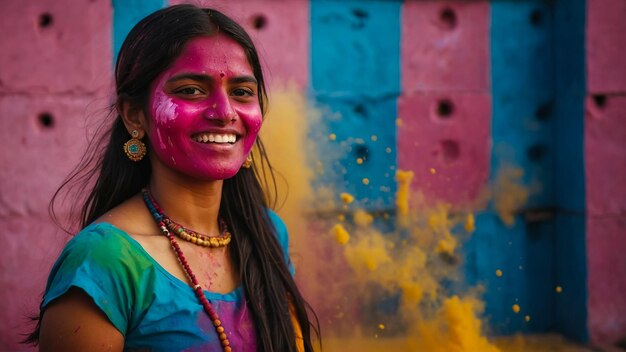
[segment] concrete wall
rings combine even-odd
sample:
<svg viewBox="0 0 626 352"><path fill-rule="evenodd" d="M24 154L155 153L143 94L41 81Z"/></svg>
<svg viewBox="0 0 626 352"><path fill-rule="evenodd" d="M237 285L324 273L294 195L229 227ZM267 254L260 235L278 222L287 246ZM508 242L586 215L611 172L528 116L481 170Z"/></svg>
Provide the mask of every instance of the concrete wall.
<svg viewBox="0 0 626 352"><path fill-rule="evenodd" d="M587 224L586 229L588 268L589 312L588 325L591 339L595 341L611 341L626 337L626 279L626 216L626 65L626 21L626 3L618 0L603 1L587 0L586 56L587 66L587 97L585 103L585 159Z"/></svg>
<svg viewBox="0 0 626 352"><path fill-rule="evenodd" d="M492 202L478 215L477 232L467 246L465 270L468 281L486 284L487 315L497 333L557 331L576 339L605 344L626 336L626 96L626 6L622 0L531 1L347 1L267 0L231 2L202 1L231 15L247 28L259 47L272 87L286 86L309 95L310 103L325 108L322 118L326 129L344 143L346 154L327 167L342 171L337 179L318 179L367 200L363 206L376 212L393 208L396 169L414 170L413 190L421 192L427 202L466 207L477 202L507 163L522 167L521 185L531 190L538 180L542 187L532 192L527 203L515 211L516 226L503 225ZM0 350L18 350L18 334L27 331L25 316L36 312L50 266L69 236L57 228L48 217L47 204L54 191L81 157L89 134L105 116L111 99L113 57L127 31L140 17L166 4L162 1L29 1L7 0L0 2L0 31L6 35L0 43L0 132L4 145L0 152L0 223L5 230L5 253L0 260ZM530 325L510 312L513 299L534 315ZM506 283L492 279L496 267L512 274ZM562 293L555 294L555 286L562 286Z"/></svg>

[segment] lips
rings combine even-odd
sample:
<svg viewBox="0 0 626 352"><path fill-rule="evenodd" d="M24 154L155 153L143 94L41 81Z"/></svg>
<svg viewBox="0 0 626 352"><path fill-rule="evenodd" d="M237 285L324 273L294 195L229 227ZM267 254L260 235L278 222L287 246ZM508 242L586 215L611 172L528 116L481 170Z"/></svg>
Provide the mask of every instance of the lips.
<svg viewBox="0 0 626 352"><path fill-rule="evenodd" d="M237 140L237 135L232 133L216 133L207 132L203 133L199 133L192 136L192 139L200 143L205 143L226 144L234 144Z"/></svg>

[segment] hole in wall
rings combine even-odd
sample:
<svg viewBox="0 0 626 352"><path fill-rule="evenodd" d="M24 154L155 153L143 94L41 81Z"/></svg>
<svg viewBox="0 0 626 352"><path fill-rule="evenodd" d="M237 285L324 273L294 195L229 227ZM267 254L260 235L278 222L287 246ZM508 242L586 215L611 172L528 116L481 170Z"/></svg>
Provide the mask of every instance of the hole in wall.
<svg viewBox="0 0 626 352"><path fill-rule="evenodd" d="M552 102L547 102L538 106L536 110L534 115L537 120L541 121L545 121L549 119L551 117L552 113Z"/></svg>
<svg viewBox="0 0 626 352"><path fill-rule="evenodd" d="M252 17L252 25L256 30L260 30L265 28L267 25L267 17L262 14L257 14Z"/></svg>
<svg viewBox="0 0 626 352"><path fill-rule="evenodd" d="M542 12L538 9L533 9L535 10L531 11L529 19L531 24L534 26L539 26L542 24L543 20L543 16Z"/></svg>
<svg viewBox="0 0 626 352"><path fill-rule="evenodd" d="M367 117L367 112L365 106L362 104L356 104L353 109L354 113L355 113L362 117Z"/></svg>
<svg viewBox="0 0 626 352"><path fill-rule="evenodd" d="M448 29L452 29L456 27L457 23L457 18L456 14L454 10L446 7L441 10L439 16L441 22L444 28Z"/></svg>
<svg viewBox="0 0 626 352"><path fill-rule="evenodd" d="M527 155L529 159L530 160L534 162L538 162L542 160L545 156L547 153L547 148L543 145L539 144L535 144L535 145L530 146L527 151Z"/></svg>
<svg viewBox="0 0 626 352"><path fill-rule="evenodd" d="M447 99L441 99L437 101L436 109L435 111L438 117L442 119L446 119L451 118L454 113L455 107L454 109L454 105L451 100Z"/></svg>
<svg viewBox="0 0 626 352"><path fill-rule="evenodd" d="M450 139L451 140L444 140L440 142L443 160L447 162L452 162L456 160L460 157L460 148L458 142Z"/></svg>
<svg viewBox="0 0 626 352"><path fill-rule="evenodd" d="M607 96L603 94L597 94L592 96L595 106L601 109L605 108L607 104Z"/></svg>
<svg viewBox="0 0 626 352"><path fill-rule="evenodd" d="M40 125L41 126L46 129L52 128L54 125L54 119L53 115L48 112L43 112L38 115L37 119Z"/></svg>
<svg viewBox="0 0 626 352"><path fill-rule="evenodd" d="M352 13L355 18L355 20L352 24L352 28L356 30L359 30L364 28L369 17L369 13L362 9L357 8L353 9L352 8Z"/></svg>
<svg viewBox="0 0 626 352"><path fill-rule="evenodd" d="M368 160L369 156L369 149L366 145L362 144L355 144L352 149L355 157L355 158L359 158L363 160L364 161Z"/></svg>
<svg viewBox="0 0 626 352"><path fill-rule="evenodd" d="M39 27L42 28L46 28L51 27L54 21L53 17L50 13L46 12L39 16L38 23Z"/></svg>
<svg viewBox="0 0 626 352"><path fill-rule="evenodd" d="M369 16L369 14L365 11L361 9L353 9L352 12L355 17L362 19L367 19Z"/></svg>

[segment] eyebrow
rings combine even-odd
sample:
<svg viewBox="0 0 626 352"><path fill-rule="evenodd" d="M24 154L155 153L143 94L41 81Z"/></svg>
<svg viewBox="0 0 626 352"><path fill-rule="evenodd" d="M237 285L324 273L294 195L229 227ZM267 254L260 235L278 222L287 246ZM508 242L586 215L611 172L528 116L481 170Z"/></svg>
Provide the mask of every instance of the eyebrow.
<svg viewBox="0 0 626 352"><path fill-rule="evenodd" d="M203 74L186 73L182 73L174 76L168 79L166 83L174 83L183 80L187 79L207 83L213 83L213 78L207 75ZM258 82L256 78L252 76L238 76L230 79L229 80L230 83L238 84L241 83L253 83L257 86Z"/></svg>

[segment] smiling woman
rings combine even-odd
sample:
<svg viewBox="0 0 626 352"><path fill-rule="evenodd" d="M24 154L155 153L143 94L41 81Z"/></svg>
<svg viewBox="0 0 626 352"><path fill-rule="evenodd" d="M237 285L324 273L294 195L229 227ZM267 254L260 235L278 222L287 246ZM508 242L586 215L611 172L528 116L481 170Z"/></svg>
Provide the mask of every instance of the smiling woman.
<svg viewBox="0 0 626 352"><path fill-rule="evenodd" d="M258 99L257 81L243 49L237 42L222 33L213 36L196 38L189 41L178 59L157 77L151 88L151 95L148 106L151 123L133 124L130 129L140 128L141 125L148 125L148 132L155 154L170 168L199 179L213 180L230 178L236 174L252 148L262 123L262 114Z"/></svg>
<svg viewBox="0 0 626 352"><path fill-rule="evenodd" d="M40 309L37 327L26 342L39 344L41 350L113 351L132 350L169 351L181 350L226 351L312 351L308 307L295 284L288 254L288 235L284 224L271 209L261 184L271 182L272 171L258 135L263 119L265 100L264 82L256 50L248 35L238 24L219 12L181 4L158 11L139 22L129 34L121 49L116 68L117 103L112 108L114 120L107 132L97 135L81 164L58 191L57 195L75 187L91 190L84 199L76 202L81 231L69 242L52 268ZM260 157L253 161L250 156L254 147Z"/></svg>

